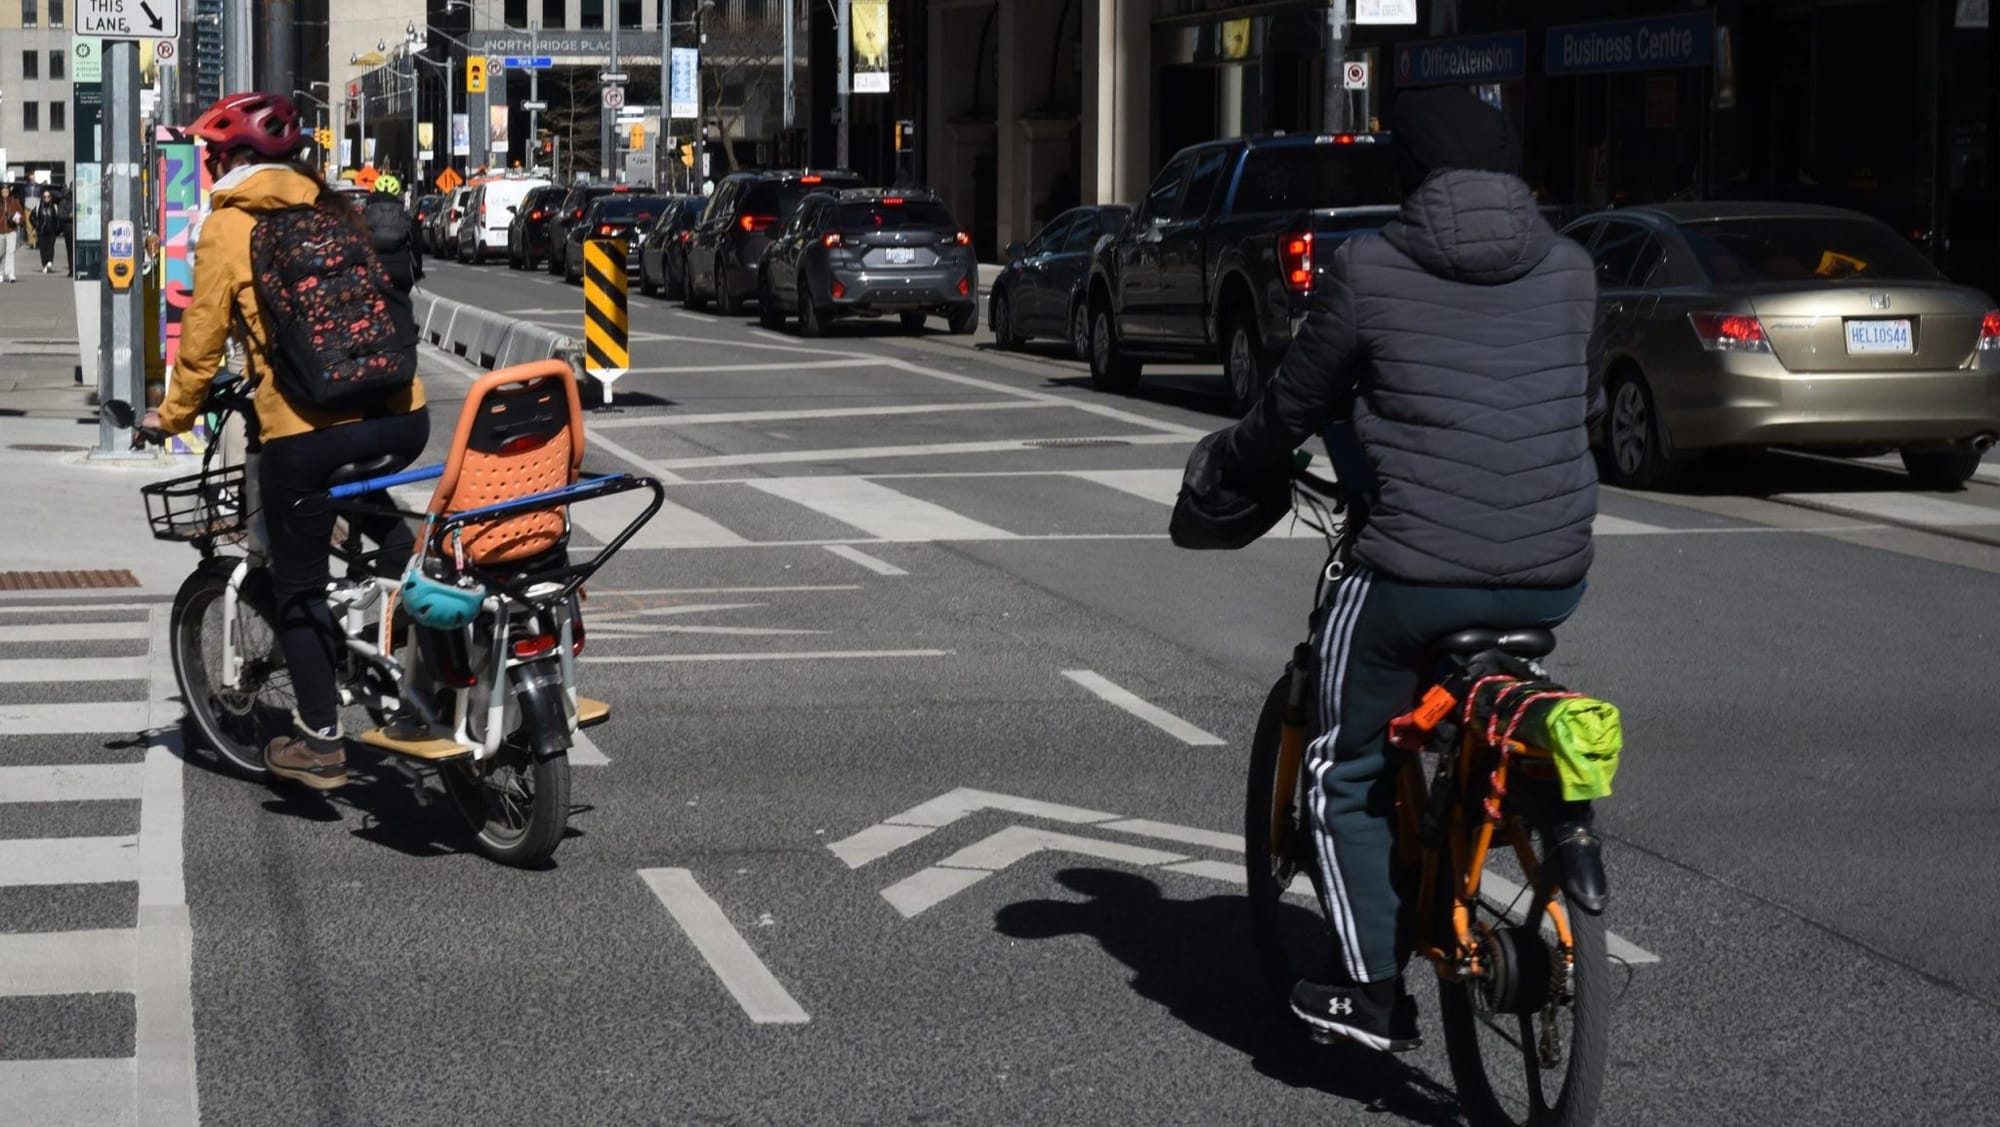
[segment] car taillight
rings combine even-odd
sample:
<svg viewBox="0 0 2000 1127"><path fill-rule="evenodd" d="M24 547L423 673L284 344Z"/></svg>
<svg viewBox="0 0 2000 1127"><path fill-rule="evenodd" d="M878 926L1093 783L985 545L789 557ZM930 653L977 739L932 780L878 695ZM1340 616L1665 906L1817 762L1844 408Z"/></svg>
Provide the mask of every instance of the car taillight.
<svg viewBox="0 0 2000 1127"><path fill-rule="evenodd" d="M554 651L558 640L551 634L539 634L530 636L515 638L512 643L512 651L515 658L521 660L530 660L544 656Z"/></svg>
<svg viewBox="0 0 2000 1127"><path fill-rule="evenodd" d="M689 244L692 240L692 232L688 230L682 230L677 237L682 244Z"/></svg>
<svg viewBox="0 0 2000 1127"><path fill-rule="evenodd" d="M615 236L619 231L618 227L608 224L601 224L598 229L598 235L608 237Z"/></svg>
<svg viewBox="0 0 2000 1127"><path fill-rule="evenodd" d="M583 217L583 210L580 208L572 211L571 216L572 221L579 220Z"/></svg>
<svg viewBox="0 0 2000 1127"><path fill-rule="evenodd" d="M801 177L800 182L807 185L819 184L823 182L823 177L816 175L807 175Z"/></svg>
<svg viewBox="0 0 2000 1127"><path fill-rule="evenodd" d="M531 221L541 221L544 217L544 212L538 209L531 212L529 217Z"/></svg>
<svg viewBox="0 0 2000 1127"><path fill-rule="evenodd" d="M882 205L895 206L902 205L905 201L903 197L884 197L881 201Z"/></svg>
<svg viewBox="0 0 2000 1127"><path fill-rule="evenodd" d="M835 280L832 285L831 292L832 296L836 299L844 298L846 292L846 288L839 280Z"/></svg>
<svg viewBox="0 0 2000 1127"><path fill-rule="evenodd" d="M957 291L962 296L967 296L970 292L970 279L962 277L957 284Z"/></svg>
<svg viewBox="0 0 2000 1127"><path fill-rule="evenodd" d="M458 209L454 208L449 212L448 217L449 220L454 221L458 220L460 216L460 213Z"/></svg>
<svg viewBox="0 0 2000 1127"><path fill-rule="evenodd" d="M971 238L968 232L962 231L958 231L954 238L956 245L963 246L969 246L971 242Z"/></svg>
<svg viewBox="0 0 2000 1127"><path fill-rule="evenodd" d="M1310 293L1313 280L1313 233L1306 233L1281 236L1279 260L1281 274L1287 288L1297 293Z"/></svg>
<svg viewBox="0 0 2000 1127"><path fill-rule="evenodd" d="M1741 352L1771 352L1771 346L1759 319L1755 316L1723 313L1697 313L1688 314L1689 321L1704 349L1710 351Z"/></svg>
<svg viewBox="0 0 2000 1127"><path fill-rule="evenodd" d="M2000 310L1985 313L1980 327L1978 346L1979 350L2000 350Z"/></svg>
<svg viewBox="0 0 2000 1127"><path fill-rule="evenodd" d="M746 214L739 220L741 229L746 232L761 231L775 224L777 218L773 216Z"/></svg>
<svg viewBox="0 0 2000 1127"><path fill-rule="evenodd" d="M841 248L844 244L842 237L839 233L828 233L822 239L822 245L827 248Z"/></svg>

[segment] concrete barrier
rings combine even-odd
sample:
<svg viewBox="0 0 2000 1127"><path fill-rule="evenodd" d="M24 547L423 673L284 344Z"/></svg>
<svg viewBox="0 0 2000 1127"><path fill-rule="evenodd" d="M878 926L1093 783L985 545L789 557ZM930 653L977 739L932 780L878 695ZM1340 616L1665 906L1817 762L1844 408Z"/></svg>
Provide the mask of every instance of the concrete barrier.
<svg viewBox="0 0 2000 1127"><path fill-rule="evenodd" d="M490 369L547 359L566 359L580 374L583 348L581 340L545 327L420 290L412 293L413 311L422 341L460 357L477 366Z"/></svg>

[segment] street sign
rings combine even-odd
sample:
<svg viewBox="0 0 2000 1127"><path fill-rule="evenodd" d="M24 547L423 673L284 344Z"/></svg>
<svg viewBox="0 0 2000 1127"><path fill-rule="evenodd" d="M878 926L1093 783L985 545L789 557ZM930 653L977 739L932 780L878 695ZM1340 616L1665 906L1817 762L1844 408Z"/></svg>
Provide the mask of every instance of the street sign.
<svg viewBox="0 0 2000 1127"><path fill-rule="evenodd" d="M154 52L157 62L163 66L171 66L176 64L176 41L172 39L158 39L155 44Z"/></svg>
<svg viewBox="0 0 2000 1127"><path fill-rule="evenodd" d="M602 104L604 108L615 109L621 109L624 105L625 96L623 88L618 86L605 86L602 92Z"/></svg>
<svg viewBox="0 0 2000 1127"><path fill-rule="evenodd" d="M449 194L453 192L464 182L463 178L455 169L446 168L434 181L440 192ZM343 146L349 143L343 139Z"/></svg>
<svg viewBox="0 0 2000 1127"><path fill-rule="evenodd" d="M629 76L623 72L604 72L600 74L600 82L608 84L621 84L627 82Z"/></svg>
<svg viewBox="0 0 2000 1127"><path fill-rule="evenodd" d="M521 105L523 112L546 112L549 104L545 101L524 101Z"/></svg>
<svg viewBox="0 0 2000 1127"><path fill-rule="evenodd" d="M549 69L553 67L553 58L545 56L522 57L518 56L504 56L501 60L504 69Z"/></svg>
<svg viewBox="0 0 2000 1127"><path fill-rule="evenodd" d="M76 32L80 36L138 40L144 38L178 39L180 32L180 3L176 0L85 0L74 11Z"/></svg>
<svg viewBox="0 0 2000 1127"><path fill-rule="evenodd" d="M1357 0L1354 22L1358 25L1415 25L1418 21L1416 0Z"/></svg>
<svg viewBox="0 0 2000 1127"><path fill-rule="evenodd" d="M107 225L107 278L113 291L122 293L129 290L136 272L135 261L135 224L129 220L112 220Z"/></svg>
<svg viewBox="0 0 2000 1127"><path fill-rule="evenodd" d="M102 52L100 40L73 36L72 47L71 78L74 83L100 83L102 79Z"/></svg>
<svg viewBox="0 0 2000 1127"><path fill-rule="evenodd" d="M1343 75L1344 88L1350 90L1364 90L1368 88L1369 66L1366 62L1350 61L1345 64Z"/></svg>

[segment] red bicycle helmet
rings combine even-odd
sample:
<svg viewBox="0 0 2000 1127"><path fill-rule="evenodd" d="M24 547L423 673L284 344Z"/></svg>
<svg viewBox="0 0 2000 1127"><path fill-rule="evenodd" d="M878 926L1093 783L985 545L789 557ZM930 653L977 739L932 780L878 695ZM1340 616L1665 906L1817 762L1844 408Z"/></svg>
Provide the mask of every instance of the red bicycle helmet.
<svg viewBox="0 0 2000 1127"><path fill-rule="evenodd" d="M187 135L204 140L212 151L221 152L248 147L267 157L284 158L297 152L307 143L299 125L300 116L294 103L284 96L259 92L246 92L225 96L204 112L187 128Z"/></svg>

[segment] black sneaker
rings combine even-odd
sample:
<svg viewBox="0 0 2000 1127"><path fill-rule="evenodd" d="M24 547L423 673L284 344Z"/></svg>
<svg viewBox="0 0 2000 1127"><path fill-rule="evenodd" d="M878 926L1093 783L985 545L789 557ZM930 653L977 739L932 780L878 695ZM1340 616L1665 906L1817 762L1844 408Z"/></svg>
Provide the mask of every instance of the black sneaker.
<svg viewBox="0 0 2000 1127"><path fill-rule="evenodd" d="M1415 999L1402 990L1400 978L1375 983L1323 985L1301 980L1292 993L1291 1010L1320 1034L1346 1039L1379 1051L1404 1052L1421 1047Z"/></svg>

